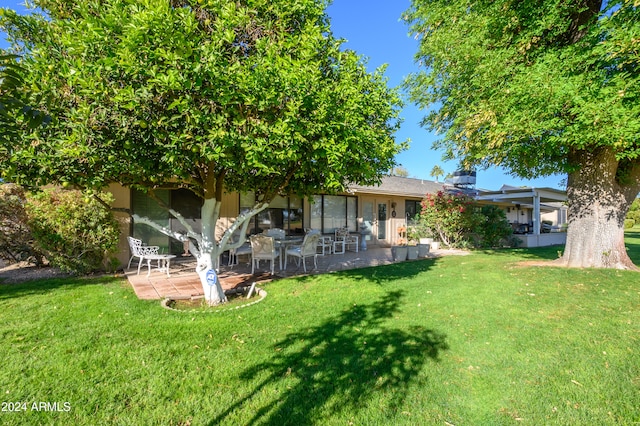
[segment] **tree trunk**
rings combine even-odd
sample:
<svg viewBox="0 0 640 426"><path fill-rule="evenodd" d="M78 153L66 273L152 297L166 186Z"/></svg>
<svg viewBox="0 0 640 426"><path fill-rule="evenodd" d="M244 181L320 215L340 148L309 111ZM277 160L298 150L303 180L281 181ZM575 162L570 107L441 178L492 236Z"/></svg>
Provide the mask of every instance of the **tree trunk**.
<svg viewBox="0 0 640 426"><path fill-rule="evenodd" d="M213 306L225 303L227 299L219 279L217 277L217 269L214 265L213 259L219 257L214 253L201 253L197 258L197 265L196 270L200 279L205 299L209 305Z"/></svg>
<svg viewBox="0 0 640 426"><path fill-rule="evenodd" d="M206 302L210 305L215 305L225 303L227 299L219 279L211 280L211 274L215 272L219 267L218 260L221 253L221 246L217 244L216 240L215 229L219 213L220 202L214 198L212 199L205 199L201 208L202 232L202 238L200 246L200 252L197 256L197 265L196 270L200 278Z"/></svg>
<svg viewBox="0 0 640 426"><path fill-rule="evenodd" d="M624 241L624 220L630 206L640 189L638 179L633 175L627 184L620 184L619 163L612 150L604 148L594 152L581 151L570 156L573 164L580 167L568 176L567 194L569 203L567 241L564 254L557 262L562 265L572 267L583 267L629 269L637 269L628 256Z"/></svg>

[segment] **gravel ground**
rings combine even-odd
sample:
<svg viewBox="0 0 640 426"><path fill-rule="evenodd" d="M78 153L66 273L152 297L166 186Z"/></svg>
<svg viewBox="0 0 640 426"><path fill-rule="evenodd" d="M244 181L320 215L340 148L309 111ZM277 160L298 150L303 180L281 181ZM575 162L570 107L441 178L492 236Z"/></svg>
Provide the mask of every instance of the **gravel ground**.
<svg viewBox="0 0 640 426"><path fill-rule="evenodd" d="M17 283L39 279L45 279L68 276L68 275L55 268L46 266L44 267L36 267L25 262L11 264L7 264L4 260L0 259L0 285Z"/></svg>

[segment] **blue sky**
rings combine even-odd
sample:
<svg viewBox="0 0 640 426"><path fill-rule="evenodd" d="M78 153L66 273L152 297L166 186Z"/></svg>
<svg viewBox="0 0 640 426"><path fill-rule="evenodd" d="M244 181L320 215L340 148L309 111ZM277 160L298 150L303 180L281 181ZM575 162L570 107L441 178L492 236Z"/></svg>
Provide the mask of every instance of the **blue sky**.
<svg viewBox="0 0 640 426"><path fill-rule="evenodd" d="M373 70L383 64L389 65L386 71L390 86L398 86L408 74L414 72L418 69L413 60L413 56L417 50L417 41L408 35L408 27L399 19L403 12L409 8L410 0L334 0L327 10L330 17L334 36L347 40L343 47L354 50L368 59L368 68ZM425 113L407 101L401 115L404 121L396 136L399 141L411 139L410 149L398 155L398 162L408 170L410 177L425 179L431 179L430 172L436 163L448 173L456 169L456 161L443 162L442 153L430 149L437 136L420 127L419 123ZM485 189L497 189L504 184L517 186L524 185L543 187L561 188L559 183L565 176L556 176L531 180L524 180L513 177L501 169L495 168L487 170L479 170L477 174L477 187ZM0 0L0 6L22 11L24 0ZM0 47L7 47L3 37Z"/></svg>

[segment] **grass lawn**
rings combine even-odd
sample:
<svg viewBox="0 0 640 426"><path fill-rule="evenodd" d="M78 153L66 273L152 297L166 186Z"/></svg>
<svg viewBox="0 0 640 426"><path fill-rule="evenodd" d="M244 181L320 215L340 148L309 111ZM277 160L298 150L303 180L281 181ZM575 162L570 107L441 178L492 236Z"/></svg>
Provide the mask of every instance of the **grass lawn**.
<svg viewBox="0 0 640 426"><path fill-rule="evenodd" d="M189 313L164 310L158 302L139 301L125 281L116 278L55 280L0 286L0 332L2 339L0 382L2 424L243 425L430 425L541 425L546 424L577 425L638 424L640 417L640 275L634 272L546 268L520 265L522 261L556 258L557 248L476 253L317 276L276 281L267 286L268 298L252 307L217 313ZM628 247L633 260L640 265L640 229L628 232Z"/></svg>

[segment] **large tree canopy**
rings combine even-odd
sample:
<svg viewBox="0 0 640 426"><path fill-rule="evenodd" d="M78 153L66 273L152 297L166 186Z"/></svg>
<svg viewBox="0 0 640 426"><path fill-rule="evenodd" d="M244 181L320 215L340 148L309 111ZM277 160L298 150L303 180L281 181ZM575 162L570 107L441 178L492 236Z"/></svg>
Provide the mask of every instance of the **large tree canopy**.
<svg viewBox="0 0 640 426"><path fill-rule="evenodd" d="M18 57L15 55L0 55L0 56L0 126L1 130L0 135L0 155L7 152L5 146L10 144L10 140L16 137L19 132L27 131L49 121L49 117L29 105L29 94L23 90L24 83L23 78L23 70L17 62Z"/></svg>
<svg viewBox="0 0 640 426"><path fill-rule="evenodd" d="M46 15L21 16L4 9L0 24L22 50L29 88L44 98L43 107L53 118L52 123L32 134L13 140L0 160L4 176L12 181L34 185L66 182L88 188L102 187L112 182L149 191L159 188L188 188L203 199L203 235L188 235L200 243L200 251L214 257L227 247L228 236L278 195L341 191L348 183L373 184L395 164L394 156L404 145L394 143L393 134L398 126L399 95L387 87L382 68L370 74L356 52L340 50L340 41L332 38L324 0L147 0L66 1L34 0ZM258 202L253 210L238 220L221 241L213 235L223 188L229 191L254 191Z"/></svg>
<svg viewBox="0 0 640 426"><path fill-rule="evenodd" d="M406 80L412 98L420 107L434 107L425 118L424 125L443 134L436 146L445 149L447 158L458 158L465 167L502 166L516 175L526 178L568 172L569 225L567 245L561 263L574 266L633 267L626 253L623 240L623 224L626 211L640 189L640 14L638 0L621 0L604 2L600 0L478 1L461 0L433 1L415 0L405 17L421 43L416 58L425 69Z"/></svg>

